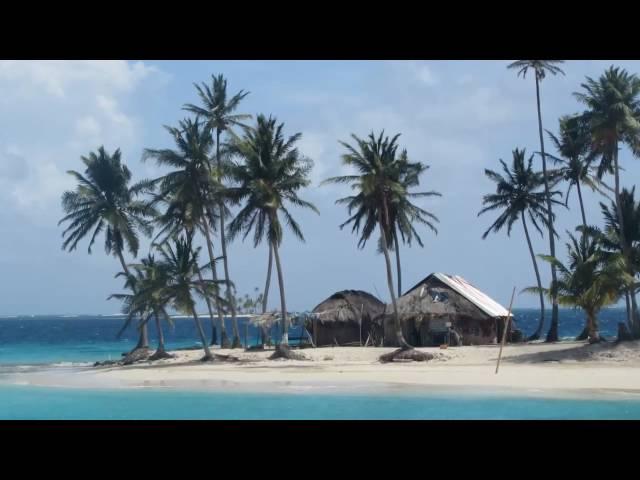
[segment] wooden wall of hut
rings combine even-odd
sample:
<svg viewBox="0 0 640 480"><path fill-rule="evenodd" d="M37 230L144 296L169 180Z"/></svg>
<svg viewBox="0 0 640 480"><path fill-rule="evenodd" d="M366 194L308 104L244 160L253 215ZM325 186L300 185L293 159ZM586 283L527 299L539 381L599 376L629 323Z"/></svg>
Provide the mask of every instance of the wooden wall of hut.
<svg viewBox="0 0 640 480"><path fill-rule="evenodd" d="M405 339L410 345L418 347L423 346L439 346L441 328L434 332L431 327L433 323L451 322L453 328L462 338L462 345L477 345L494 344L498 342L498 326L496 320L488 317L473 317L465 315L448 314L444 315L431 315L405 316L402 321L402 328ZM396 338L394 320L392 315L385 315L383 320L384 334L383 345L391 347L398 346Z"/></svg>
<svg viewBox="0 0 640 480"><path fill-rule="evenodd" d="M311 324L311 335L313 336L316 346L345 345L364 345L369 337L369 345L379 345L382 335L382 328L367 317L364 317L361 326L358 321L331 321L323 322L320 320L314 320Z"/></svg>

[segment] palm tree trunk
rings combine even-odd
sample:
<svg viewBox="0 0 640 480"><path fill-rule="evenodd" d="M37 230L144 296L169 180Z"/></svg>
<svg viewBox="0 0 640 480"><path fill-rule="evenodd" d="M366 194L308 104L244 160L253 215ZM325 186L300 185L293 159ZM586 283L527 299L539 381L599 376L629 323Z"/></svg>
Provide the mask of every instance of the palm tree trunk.
<svg viewBox="0 0 640 480"><path fill-rule="evenodd" d="M269 244L269 249L268 266L266 280L265 285L262 302L262 314L266 313L267 309L268 301L268 297L270 285L271 276L273 259L273 248L270 242Z"/></svg>
<svg viewBox="0 0 640 480"><path fill-rule="evenodd" d="M555 231L553 227L553 219L552 206L546 164L546 157L544 147L543 133L540 101L539 80L536 74L536 93L539 135L542 159L543 173L547 208L550 249L550 255L555 257ZM552 291L552 314L551 325L546 338L546 342L553 342L558 340L558 308L557 295ZM555 284L557 279L556 270L556 266L551 263L551 269L552 283Z"/></svg>
<svg viewBox="0 0 640 480"><path fill-rule="evenodd" d="M522 221L528 246L535 272L538 288L540 289L539 293L540 305L540 318L538 326L536 330L527 340L530 341L539 339L543 329L545 312L544 307L544 296L543 296L541 280L537 262L532 245L525 218L525 211L522 214Z"/></svg>
<svg viewBox="0 0 640 480"><path fill-rule="evenodd" d="M268 296L269 292L272 269L273 257L273 248L270 242L268 246L269 250L269 253L267 275L265 285L262 302L262 314L266 314L268 303ZM267 328L262 325L261 327L262 343L264 344L267 339L268 335Z"/></svg>
<svg viewBox="0 0 640 480"><path fill-rule="evenodd" d="M402 297L401 276L401 264L400 259L399 244L397 236L397 233L394 228L393 237L394 235L394 240L396 259L397 274L398 284L398 297Z"/></svg>
<svg viewBox="0 0 640 480"><path fill-rule="evenodd" d="M387 241L384 227L387 223L383 221L382 211L379 214L379 225L384 256L386 265L387 281L394 312L394 322L396 338L399 347L404 350L412 348L411 347L404 338L398 312L395 294L393 286L392 269L391 263L389 255ZM383 196L384 221L388 218L386 199Z"/></svg>
<svg viewBox="0 0 640 480"><path fill-rule="evenodd" d="M583 197L582 197L580 181L577 181L576 184L579 201L581 211L582 221L583 226L586 230L587 226L586 217L584 208ZM588 315L585 320L585 325L581 333L576 337L576 341L582 341L588 339L590 334L590 330L589 323L590 321Z"/></svg>
<svg viewBox="0 0 640 480"><path fill-rule="evenodd" d="M241 346L238 327L237 313L236 312L235 298L231 291L231 286L226 245L225 225L224 216L224 203L220 201L219 209L220 225L220 236L226 287L226 296L231 309L233 334L232 344L231 348L236 348ZM221 175L222 169L219 146L220 147L220 131L219 127L216 131L216 159L218 170L218 174Z"/></svg>
<svg viewBox="0 0 640 480"><path fill-rule="evenodd" d="M147 324L141 322L141 326L138 343L132 352L139 349L149 348L148 331ZM130 272L127 266L121 251L119 249L117 252L123 270L128 277L130 276ZM132 290L136 291L132 286Z"/></svg>
<svg viewBox="0 0 640 480"><path fill-rule="evenodd" d="M596 314L592 312L587 312L588 321L589 329L589 343L596 343L600 341L599 329Z"/></svg>
<svg viewBox="0 0 640 480"><path fill-rule="evenodd" d="M638 307L636 299L635 293L632 288L630 291L631 307L631 316L633 320L634 330L634 334L636 338L640 338L640 316L638 311Z"/></svg>
<svg viewBox="0 0 640 480"><path fill-rule="evenodd" d="M157 352L165 352L165 349L164 336L159 317L157 314L153 314L155 315L155 321L156 327L158 334L158 343Z"/></svg>
<svg viewBox="0 0 640 480"><path fill-rule="evenodd" d="M227 348L229 345L228 339L226 333L224 318L220 304L217 297L215 301L218 319L218 329L220 332L220 342L221 348ZM215 264L215 260L210 233L208 227L206 220L203 225L203 230L205 234L208 253L211 265L212 277L213 282L217 281L217 273ZM213 317L210 311L212 326L212 331L216 331L213 328ZM215 339L212 334L212 339L211 344L214 344Z"/></svg>
<svg viewBox="0 0 640 480"><path fill-rule="evenodd" d="M629 291L626 291L625 294L627 321L628 327L630 332L633 332L633 320L631 308L630 297Z"/></svg>
<svg viewBox="0 0 640 480"><path fill-rule="evenodd" d="M282 326L282 339L280 344L288 348L288 335L289 323L287 315L284 285L283 276L277 244L275 239L272 243L273 252L275 259L276 267L278 278L280 294Z"/></svg>
<svg viewBox="0 0 640 480"><path fill-rule="evenodd" d="M212 326L213 327L214 320L213 317L213 313L210 300L209 298L205 296L205 300L208 310ZM198 266L197 271L198 277L200 284L204 286L204 279L201 272L200 268Z"/></svg>
<svg viewBox="0 0 640 480"><path fill-rule="evenodd" d="M613 159L614 161L614 186L616 205L619 227L619 236L622 252L625 259L631 264L631 260L632 254L626 238L623 212L622 207L620 187L619 162L618 157L618 140L616 139L614 143ZM632 332L636 337L640 337L640 317L638 313L635 291L631 288L628 292L631 302L631 306Z"/></svg>
<svg viewBox="0 0 640 480"><path fill-rule="evenodd" d="M581 190L580 182L578 181L576 184L579 201L581 212L583 225L586 230L587 227L587 223L586 218L583 201Z"/></svg>
<svg viewBox="0 0 640 480"><path fill-rule="evenodd" d="M205 357L204 355L203 360L209 360L213 358L206 338L199 318L196 312L195 308L192 308L192 314L194 318L199 336L205 352Z"/></svg>

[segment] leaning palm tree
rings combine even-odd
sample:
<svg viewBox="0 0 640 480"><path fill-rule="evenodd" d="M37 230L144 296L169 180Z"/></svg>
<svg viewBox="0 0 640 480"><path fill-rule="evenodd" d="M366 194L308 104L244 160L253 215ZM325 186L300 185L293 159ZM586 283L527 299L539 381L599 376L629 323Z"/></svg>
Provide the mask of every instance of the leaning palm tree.
<svg viewBox="0 0 640 480"><path fill-rule="evenodd" d="M208 158L213 145L213 140L209 132L202 123L188 119L179 122L179 128L164 127L173 136L177 149L146 149L143 155L143 160L154 159L158 165L172 167L174 170L155 180L159 191L152 200L153 205L163 203L166 207L165 212L156 219L160 228L157 238L164 234L164 242L183 232L188 236L198 231L204 235L208 251L213 281L217 282L217 275L210 231L216 229L216 217L215 213L216 197L221 192L221 188L209 171ZM222 306L218 301L216 305L222 348L228 346ZM213 310L209 299L205 299L212 324L212 331L215 332Z"/></svg>
<svg viewBox="0 0 640 480"><path fill-rule="evenodd" d="M401 211L408 194L402 175L408 170L406 154L398 155L397 151L398 147L397 141L399 134L390 139L381 132L377 138L372 131L366 140L351 134L356 146L340 141L347 151L342 157L343 165L356 168L359 174L328 178L322 183L350 184L357 194L336 200L336 204L346 204L350 217L340 227L352 224L352 231L359 234L359 247L363 247L377 227L380 235L380 246L385 259L388 286L393 308L396 341L400 349L392 354L381 357L382 361L390 361L396 358L403 358L417 360L425 360L426 356L413 350L404 337L398 312L389 251L389 241L395 226L392 222L400 223ZM407 221L411 221L409 210L404 209L408 216Z"/></svg>
<svg viewBox="0 0 640 480"><path fill-rule="evenodd" d="M593 190L603 193L599 186L599 181L593 171L593 163L595 156L592 151L590 133L583 117L579 115L564 116L559 119L559 138L552 133L547 131L560 157L547 154L556 164L559 168L554 173L567 182L568 186L565 199L565 206L568 206L569 196L572 187L576 186L579 202L583 226L587 228L587 224L582 193L582 185L586 185Z"/></svg>
<svg viewBox="0 0 640 480"><path fill-rule="evenodd" d="M201 361L209 361L215 359L212 355L199 318L196 309L195 298L199 297L203 299L219 297L217 283L210 280L202 280L200 273L201 268L198 263L200 248L192 248L192 238L182 236L171 242L167 242L157 247L165 265L169 280L164 290L165 295L175 310L193 317L196 325L197 331L205 353Z"/></svg>
<svg viewBox="0 0 640 480"><path fill-rule="evenodd" d="M635 156L640 156L640 78L620 68L611 66L597 81L587 76L585 83L580 84L584 91L574 93L575 97L588 108L583 117L589 124L592 137L592 148L601 158L598 168L598 177L601 178L607 173L613 174L616 211L620 228L620 241L623 254L629 263L632 256L632 248L625 234L626 229L622 207L619 155L619 147L621 143L627 145ZM640 325L640 317L635 313L634 323ZM634 292L630 290L629 295L633 296Z"/></svg>
<svg viewBox="0 0 640 480"><path fill-rule="evenodd" d="M202 107L187 103L183 108L205 119L207 127L212 134L215 130L216 142L216 153L217 179L221 181L223 169L220 145L221 134L225 133L235 126L244 126L242 121L250 119L251 115L233 113L237 108L241 100L245 98L250 92L241 91L229 99L227 95L227 81L222 75L212 76L212 87L204 83L200 86L194 84L202 103ZM223 198L219 198L219 209L220 237L226 285L226 296L231 306L232 322L234 333L232 348L239 346L240 342L234 296L231 290L231 285L225 235L225 207Z"/></svg>
<svg viewBox="0 0 640 480"><path fill-rule="evenodd" d="M512 153L513 158L511 168L501 159L503 175L489 169L485 169L485 175L492 181L496 183L496 192L483 197L484 208L479 212L478 216L491 211L500 210L500 214L490 227L483 233L482 238L486 239L490 232L496 233L507 227L508 237L515 222L521 220L535 273L538 287L542 288L541 279L526 220L527 215L536 230L543 235L539 222L546 226L548 221L545 192L540 190L544 183L543 174L532 169L533 155L525 162L525 150L516 149ZM544 325L545 308L542 290L539 294L540 304L540 318L537 329L528 339L529 341L539 339ZM552 198L553 203L561 203ZM560 192L551 192L553 196Z"/></svg>
<svg viewBox="0 0 640 480"><path fill-rule="evenodd" d="M560 277L557 281L552 283L550 288L531 287L525 290L534 293L556 294L561 305L581 308L585 311L589 343L595 343L601 341L598 325L597 315L604 306L616 303L620 295L620 286L626 276L623 256L619 254L614 258L605 256L600 248L599 241L584 231L579 240L567 231L570 241L567 245L569 264L565 265L555 257L544 255L538 256L547 262L555 264L560 273Z"/></svg>
<svg viewBox="0 0 640 480"><path fill-rule="evenodd" d="M283 228L279 215L283 216L287 225L296 238L304 242L304 238L301 228L289 211L286 204L309 209L319 214L316 207L298 196L298 191L310 184L309 176L313 163L299 152L295 145L301 137L300 132L285 139L283 132L284 123L277 124L275 118L258 115L255 127L246 128L243 137L231 139L230 153L242 160L230 166L230 175L238 185L229 189L230 199L242 205L235 218L229 224L228 229L229 239L241 234L244 240L253 231L253 243L256 248L266 236L275 261L280 293L282 325L282 341L277 347L274 358L281 357L292 358L288 342L289 321L286 306L283 271L280 258L280 248L283 237Z"/></svg>
<svg viewBox="0 0 640 480"><path fill-rule="evenodd" d="M155 213L146 203L135 198L150 188L150 181L142 181L130 186L131 173L121 159L121 153L118 148L111 156L101 145L97 153L91 152L87 157L81 157L86 168L84 174L72 170L67 172L77 180L78 184L74 191L64 191L62 198L62 206L66 215L60 220L59 225L69 221L68 227L63 231L63 249L75 250L79 242L92 232L88 247L89 254L98 235L104 231L105 241L105 253L115 255L119 260L123 271L130 275L123 253L126 247L134 258L139 250L139 232L150 236L152 228L147 218ZM148 335L146 327L143 323L137 345L129 355L137 357L145 357L148 352Z"/></svg>
<svg viewBox="0 0 640 480"><path fill-rule="evenodd" d="M148 360L156 360L174 357L165 350L164 334L161 323L162 319L173 327L173 322L167 310L169 300L166 290L169 280L168 271L165 264L156 261L153 255L149 254L146 258L142 259L142 263L132 265L135 273L126 279L125 287L130 289L135 293L129 294L112 294L109 299L113 298L123 301L122 312L127 315L125 326L135 317L140 317L145 325L153 316L158 334L158 345L156 351ZM127 276L125 272L118 274Z"/></svg>
<svg viewBox="0 0 640 480"><path fill-rule="evenodd" d="M564 62L560 60L519 60L508 65L508 69L517 69L518 75L525 78L530 68L535 74L536 98L537 109L538 127L541 154L542 160L542 169L546 202L548 233L550 248L550 255L555 257L555 231L553 227L553 223L552 196L550 192L549 177L547 170L546 159L544 144L542 120L540 96L540 82L545 78L547 74L555 75L564 73L562 69L557 66ZM552 315L551 326L545 340L549 342L558 340L558 305L556 297L552 297ZM555 264L551 263L551 272L552 280L556 281L556 269Z"/></svg>

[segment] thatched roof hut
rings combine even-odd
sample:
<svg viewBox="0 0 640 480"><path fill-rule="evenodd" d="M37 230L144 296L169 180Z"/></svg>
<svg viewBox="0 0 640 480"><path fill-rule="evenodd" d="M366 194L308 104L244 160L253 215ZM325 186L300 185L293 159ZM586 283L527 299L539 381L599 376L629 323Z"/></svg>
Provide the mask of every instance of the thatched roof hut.
<svg viewBox="0 0 640 480"><path fill-rule="evenodd" d="M403 327L404 338L413 346L427 346L441 344L450 328L462 337L461 342L466 345L475 345L496 343L508 314L506 309L460 276L433 273L419 282L397 300L398 311ZM387 304L383 319L385 345L394 346L396 342L393 327L393 306Z"/></svg>
<svg viewBox="0 0 640 480"><path fill-rule="evenodd" d="M316 346L331 345L344 345L353 344L358 345L367 343L371 345L380 343L382 335L381 324L375 324L374 319L384 313L385 304L374 296L366 292L358 290L345 290L333 294L314 308L312 312L310 324L307 328L311 333Z"/></svg>

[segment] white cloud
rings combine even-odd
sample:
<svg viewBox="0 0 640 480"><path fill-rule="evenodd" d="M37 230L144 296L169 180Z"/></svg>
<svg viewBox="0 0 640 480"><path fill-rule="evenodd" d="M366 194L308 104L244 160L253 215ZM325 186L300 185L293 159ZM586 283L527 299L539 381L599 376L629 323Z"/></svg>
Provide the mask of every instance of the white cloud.
<svg viewBox="0 0 640 480"><path fill-rule="evenodd" d="M434 75L431 69L426 65L419 65L415 67L415 73L417 78L423 83L427 85L433 85L437 83L436 77Z"/></svg>
<svg viewBox="0 0 640 480"><path fill-rule="evenodd" d="M94 116L88 115L80 118L76 121L75 131L77 135L82 136L96 136L100 135L101 129L100 125Z"/></svg>
<svg viewBox="0 0 640 480"><path fill-rule="evenodd" d="M156 68L142 62L110 61L0 61L0 136L0 200L9 201L18 213L38 223L59 213L59 198L63 190L73 186L65 170L82 168L78 158L101 145L110 150L120 147L127 152L134 150L141 135L141 126L130 106L130 97L151 82L166 82L166 76Z"/></svg>
<svg viewBox="0 0 640 480"><path fill-rule="evenodd" d="M407 78L423 86L431 86L436 85L439 81L438 77L434 74L434 70L430 65L423 61L396 61L392 62L396 72L404 83Z"/></svg>
<svg viewBox="0 0 640 480"><path fill-rule="evenodd" d="M454 93L445 97L439 98L424 106L418 116L420 122L433 122L433 126L451 131L464 129L471 130L485 129L506 123L515 117L517 104L513 98L508 98L501 94L498 88L487 86L479 86L474 89L463 94Z"/></svg>
<svg viewBox="0 0 640 480"><path fill-rule="evenodd" d="M7 147L4 152L0 150L0 185L5 182L4 188L11 182L20 181L26 177L28 173L28 166L25 159L15 147Z"/></svg>
<svg viewBox="0 0 640 480"><path fill-rule="evenodd" d="M129 63L124 61L0 61L0 86L10 85L18 95L33 98L43 93L49 96L62 98L67 96L71 93L76 95L76 87L90 85L102 91L131 91L144 79L158 70L141 62Z"/></svg>

